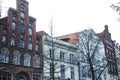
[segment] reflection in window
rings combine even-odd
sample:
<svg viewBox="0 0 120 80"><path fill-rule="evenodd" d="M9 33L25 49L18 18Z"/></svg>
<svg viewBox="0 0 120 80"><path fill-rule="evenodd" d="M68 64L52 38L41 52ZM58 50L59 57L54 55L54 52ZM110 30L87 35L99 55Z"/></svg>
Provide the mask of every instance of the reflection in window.
<svg viewBox="0 0 120 80"><path fill-rule="evenodd" d="M32 50L32 43L30 41L28 44L28 49L31 50Z"/></svg>
<svg viewBox="0 0 120 80"><path fill-rule="evenodd" d="M15 38L12 37L10 43L10 45L14 46L15 44Z"/></svg>
<svg viewBox="0 0 120 80"><path fill-rule="evenodd" d="M0 58L0 62L8 63L9 56L9 52L8 48L3 48L1 49Z"/></svg>
<svg viewBox="0 0 120 80"><path fill-rule="evenodd" d="M24 48L24 40L21 39L19 45L21 48Z"/></svg>
<svg viewBox="0 0 120 80"><path fill-rule="evenodd" d="M2 38L2 42L5 43L6 41L6 36L3 35Z"/></svg>
<svg viewBox="0 0 120 80"><path fill-rule="evenodd" d="M25 54L24 55L24 66L30 66L30 60L31 56L27 53Z"/></svg>
<svg viewBox="0 0 120 80"><path fill-rule="evenodd" d="M20 63L20 52L18 50L14 50L13 53L13 64L19 65Z"/></svg>
<svg viewBox="0 0 120 80"><path fill-rule="evenodd" d="M40 66L40 59L39 55L35 55L34 58L34 60L33 64L34 62L34 67L35 67L39 68Z"/></svg>

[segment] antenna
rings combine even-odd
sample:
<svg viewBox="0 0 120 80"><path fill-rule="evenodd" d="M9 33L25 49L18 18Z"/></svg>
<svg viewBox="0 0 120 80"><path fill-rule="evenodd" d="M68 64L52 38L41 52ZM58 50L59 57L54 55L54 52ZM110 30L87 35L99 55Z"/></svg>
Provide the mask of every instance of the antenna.
<svg viewBox="0 0 120 80"><path fill-rule="evenodd" d="M0 0L0 17L1 19L2 7L2 0Z"/></svg>

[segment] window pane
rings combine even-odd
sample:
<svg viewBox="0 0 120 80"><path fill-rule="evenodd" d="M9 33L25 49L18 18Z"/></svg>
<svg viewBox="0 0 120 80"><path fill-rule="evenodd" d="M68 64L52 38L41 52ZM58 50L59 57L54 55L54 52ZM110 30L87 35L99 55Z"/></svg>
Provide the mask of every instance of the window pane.
<svg viewBox="0 0 120 80"><path fill-rule="evenodd" d="M32 50L32 43L30 41L28 44L28 49L31 50Z"/></svg>
<svg viewBox="0 0 120 80"><path fill-rule="evenodd" d="M10 45L14 46L15 44L15 38L11 38L11 40Z"/></svg>
<svg viewBox="0 0 120 80"><path fill-rule="evenodd" d="M24 55L24 66L30 66L30 60L31 56L27 53L25 54Z"/></svg>
<svg viewBox="0 0 120 80"><path fill-rule="evenodd" d="M24 31L24 25L22 23L20 26L20 31L23 35Z"/></svg>
<svg viewBox="0 0 120 80"><path fill-rule="evenodd" d="M65 66L63 65L61 65L61 78L65 78Z"/></svg>
<svg viewBox="0 0 120 80"><path fill-rule="evenodd" d="M60 51L60 60L63 61L64 61L64 52Z"/></svg>
<svg viewBox="0 0 120 80"><path fill-rule="evenodd" d="M33 80L42 80L42 78L40 74L33 74Z"/></svg>
<svg viewBox="0 0 120 80"><path fill-rule="evenodd" d="M32 28L29 28L28 30L28 34L31 35L32 35Z"/></svg>
<svg viewBox="0 0 120 80"><path fill-rule="evenodd" d="M12 22L11 26L12 30L15 30L16 26L16 23L14 22Z"/></svg>
<svg viewBox="0 0 120 80"><path fill-rule="evenodd" d="M34 56L34 60L33 64L34 62L34 67L35 67L39 68L40 66L40 57L37 55Z"/></svg>
<svg viewBox="0 0 120 80"><path fill-rule="evenodd" d="M2 42L5 43L6 41L6 36L2 36Z"/></svg>
<svg viewBox="0 0 120 80"><path fill-rule="evenodd" d="M24 40L20 40L20 47L23 48L24 48Z"/></svg>
<svg viewBox="0 0 120 80"><path fill-rule="evenodd" d="M0 62L3 62L8 63L9 56L9 52L8 48L2 48L1 51L0 58Z"/></svg>
<svg viewBox="0 0 120 80"><path fill-rule="evenodd" d="M20 52L16 50L14 50L13 53L13 64L19 65L20 63Z"/></svg>

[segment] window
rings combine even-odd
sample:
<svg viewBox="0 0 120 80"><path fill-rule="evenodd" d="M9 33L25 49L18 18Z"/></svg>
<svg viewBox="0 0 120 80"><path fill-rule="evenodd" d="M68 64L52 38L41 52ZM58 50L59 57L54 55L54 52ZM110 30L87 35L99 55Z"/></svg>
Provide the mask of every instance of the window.
<svg viewBox="0 0 120 80"><path fill-rule="evenodd" d="M63 61L64 61L64 52L60 51L60 60Z"/></svg>
<svg viewBox="0 0 120 80"><path fill-rule="evenodd" d="M61 78L65 78L65 66L63 65L61 65Z"/></svg>
<svg viewBox="0 0 120 80"><path fill-rule="evenodd" d="M3 48L1 49L0 58L0 62L8 63L9 56L9 52L8 48Z"/></svg>
<svg viewBox="0 0 120 80"><path fill-rule="evenodd" d="M29 27L32 27L32 23L29 23Z"/></svg>
<svg viewBox="0 0 120 80"><path fill-rule="evenodd" d="M52 63L50 63L50 76L53 76L54 71Z"/></svg>
<svg viewBox="0 0 120 80"><path fill-rule="evenodd" d="M14 22L12 22L11 25L12 30L15 30L16 27L16 23Z"/></svg>
<svg viewBox="0 0 120 80"><path fill-rule="evenodd" d="M23 13L21 10L20 15L20 17L24 19L25 17L24 11Z"/></svg>
<svg viewBox="0 0 120 80"><path fill-rule="evenodd" d="M42 80L42 76L39 74L33 74L33 80Z"/></svg>
<svg viewBox="0 0 120 80"><path fill-rule="evenodd" d="M72 64L73 60L73 56L75 55L71 54L70 55L70 61Z"/></svg>
<svg viewBox="0 0 120 80"><path fill-rule="evenodd" d="M23 74L19 74L21 75L18 75L16 80L26 80L27 79Z"/></svg>
<svg viewBox="0 0 120 80"><path fill-rule="evenodd" d="M81 51L80 56L80 61L86 62L86 56L83 51Z"/></svg>
<svg viewBox="0 0 120 80"><path fill-rule="evenodd" d="M52 49L50 49L50 58L53 59L54 59L54 50Z"/></svg>
<svg viewBox="0 0 120 80"><path fill-rule="evenodd" d="M14 21L16 18L15 16L12 17Z"/></svg>
<svg viewBox="0 0 120 80"><path fill-rule="evenodd" d="M32 35L32 28L28 28L28 34L31 35Z"/></svg>
<svg viewBox="0 0 120 80"><path fill-rule="evenodd" d="M6 43L6 36L3 35L2 38L2 42L5 43Z"/></svg>
<svg viewBox="0 0 120 80"><path fill-rule="evenodd" d="M15 38L12 37L10 40L11 40L10 43L10 45L14 46L15 44Z"/></svg>
<svg viewBox="0 0 120 80"><path fill-rule="evenodd" d="M74 80L75 80L74 69L74 67L70 67L71 73L70 71L71 75L71 79Z"/></svg>
<svg viewBox="0 0 120 80"><path fill-rule="evenodd" d="M30 66L30 62L31 56L27 53L25 53L24 56L24 66Z"/></svg>
<svg viewBox="0 0 120 80"><path fill-rule="evenodd" d="M34 62L34 67L35 67L39 68L40 66L40 59L39 55L35 55L34 58L34 60L33 64Z"/></svg>
<svg viewBox="0 0 120 80"><path fill-rule="evenodd" d="M4 71L0 71L0 80L12 80L12 77L10 73Z"/></svg>
<svg viewBox="0 0 120 80"><path fill-rule="evenodd" d="M84 66L81 66L81 72L82 78L86 78L87 76L87 68L84 64Z"/></svg>
<svg viewBox="0 0 120 80"><path fill-rule="evenodd" d="M21 39L20 41L20 45L18 45L22 48L24 48L24 40Z"/></svg>
<svg viewBox="0 0 120 80"><path fill-rule="evenodd" d="M23 35L24 31L24 25L22 23L20 26L20 31Z"/></svg>
<svg viewBox="0 0 120 80"><path fill-rule="evenodd" d="M31 50L32 50L32 43L30 41L28 44L28 49Z"/></svg>
<svg viewBox="0 0 120 80"><path fill-rule="evenodd" d="M13 53L13 64L18 65L20 64L20 52L18 50L14 50Z"/></svg>
<svg viewBox="0 0 120 80"><path fill-rule="evenodd" d="M35 48L36 50L37 52L39 48L38 44L37 43Z"/></svg>

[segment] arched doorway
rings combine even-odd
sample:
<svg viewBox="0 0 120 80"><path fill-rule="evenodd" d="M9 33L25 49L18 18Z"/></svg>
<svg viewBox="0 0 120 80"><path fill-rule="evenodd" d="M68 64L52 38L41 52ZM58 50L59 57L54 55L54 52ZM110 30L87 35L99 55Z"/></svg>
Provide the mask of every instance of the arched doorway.
<svg viewBox="0 0 120 80"><path fill-rule="evenodd" d="M29 75L25 72L21 72L17 74L16 79L17 80L30 80L30 79Z"/></svg>
<svg viewBox="0 0 120 80"><path fill-rule="evenodd" d="M12 80L12 77L10 73L4 71L0 71L0 80Z"/></svg>
<svg viewBox="0 0 120 80"><path fill-rule="evenodd" d="M17 78L17 80L26 80L26 77L25 76L21 74L22 75L18 75Z"/></svg>

